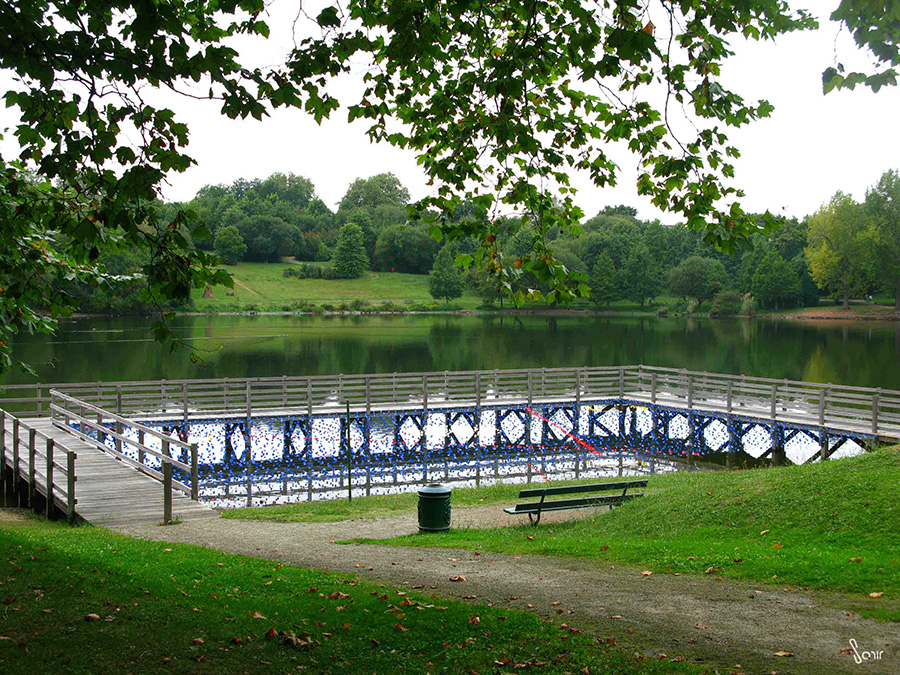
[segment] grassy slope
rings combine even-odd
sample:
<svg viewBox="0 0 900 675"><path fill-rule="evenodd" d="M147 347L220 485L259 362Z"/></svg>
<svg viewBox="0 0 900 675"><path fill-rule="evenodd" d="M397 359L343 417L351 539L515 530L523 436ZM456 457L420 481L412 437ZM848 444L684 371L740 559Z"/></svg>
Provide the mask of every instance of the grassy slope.
<svg viewBox="0 0 900 675"><path fill-rule="evenodd" d="M830 589L858 595L864 605L877 610L878 602L867 597L870 592L883 592L886 598L900 598L900 451L896 448L849 459L805 466L739 472L683 473L652 478L646 497L588 519L554 526L456 530L442 535L421 535L396 538L388 543L401 545L462 547L514 553L530 553L629 561L653 571L705 572L736 577Z"/></svg>
<svg viewBox="0 0 900 675"><path fill-rule="evenodd" d="M197 310L206 312L245 310L251 305L262 311L277 311L296 308L292 304L305 302L315 305L349 303L355 300L364 300L375 304L390 300L401 308L409 301L419 304L435 303L428 290L428 276L421 275L375 272L367 272L363 278L351 280L329 280L301 279L284 277L283 272L290 264L242 263L228 268L235 278L234 297L226 297L226 288L220 287L215 288L216 299L203 299L201 291L195 291L194 299ZM469 309L480 305L480 300L470 293L451 303L452 307Z"/></svg>
<svg viewBox="0 0 900 675"><path fill-rule="evenodd" d="M208 673L285 672L300 670L317 673L380 672L513 672L515 663L542 661L541 673L582 672L627 673L696 672L682 664L667 662L636 663L632 655L596 641L591 635L569 634L531 614L434 599L424 591L404 593L341 575L297 568L190 546L141 541L118 536L98 528L72 528L35 519L27 522L0 522L0 645L0 671L11 673L70 672L191 672ZM314 646L297 649L265 636L269 629L307 633ZM87 614L97 614L100 620L86 621Z"/></svg>
<svg viewBox="0 0 900 675"><path fill-rule="evenodd" d="M202 312L245 311L251 308L260 311L288 311L307 308L304 304L320 307L324 304L338 305L362 299L376 306L388 300L401 309L413 303L417 305L445 304L433 299L428 290L428 277L423 275L377 272L367 272L363 278L351 280L325 280L286 278L282 275L290 263L241 263L226 268L235 278L234 297L227 297L225 287L214 288L216 299L204 299L200 290L194 291L193 298L196 309ZM642 308L635 303L623 300L611 304L610 313L624 312L655 313L657 306L674 300L661 295L654 307L646 306ZM462 297L451 302L450 309L474 309L482 304L481 300L469 290ZM588 301L578 301L573 308L592 310L597 308ZM547 309L546 304L533 307Z"/></svg>

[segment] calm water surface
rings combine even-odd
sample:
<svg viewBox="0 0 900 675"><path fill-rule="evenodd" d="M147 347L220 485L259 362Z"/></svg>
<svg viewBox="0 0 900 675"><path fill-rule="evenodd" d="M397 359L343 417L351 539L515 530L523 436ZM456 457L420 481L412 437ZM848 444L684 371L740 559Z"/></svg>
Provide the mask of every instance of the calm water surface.
<svg viewBox="0 0 900 675"><path fill-rule="evenodd" d="M455 316L420 315L408 316L304 317L298 316L222 316L178 317L173 329L196 349L202 360L193 363L187 350L168 353L168 348L155 342L149 330L150 318L91 318L62 321L58 335L21 338L15 346L15 356L36 366L38 378L14 371L2 382L64 382L357 373L642 364L772 377L900 389L900 322L832 323L639 317Z"/></svg>

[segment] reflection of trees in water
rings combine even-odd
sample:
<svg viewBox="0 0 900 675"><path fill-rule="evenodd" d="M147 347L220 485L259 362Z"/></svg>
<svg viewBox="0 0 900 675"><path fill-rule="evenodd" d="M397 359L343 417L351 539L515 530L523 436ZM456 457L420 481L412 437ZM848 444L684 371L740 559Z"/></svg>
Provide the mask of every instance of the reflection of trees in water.
<svg viewBox="0 0 900 675"><path fill-rule="evenodd" d="M900 380L900 322L846 325L738 319L724 320L644 317L496 315L428 316L281 317L265 316L177 317L173 327L180 336L202 338L193 343L202 348L223 348L202 354L203 360L195 365L186 350L169 354L167 347L155 343L149 330L150 319L83 319L63 322L58 336L21 337L16 345L16 356L38 365L41 382L57 382L335 374L339 373L428 371L644 364L696 370L895 388ZM34 378L13 372L7 381L34 382ZM55 369L42 365L54 359L60 364ZM261 335L285 335L262 340Z"/></svg>

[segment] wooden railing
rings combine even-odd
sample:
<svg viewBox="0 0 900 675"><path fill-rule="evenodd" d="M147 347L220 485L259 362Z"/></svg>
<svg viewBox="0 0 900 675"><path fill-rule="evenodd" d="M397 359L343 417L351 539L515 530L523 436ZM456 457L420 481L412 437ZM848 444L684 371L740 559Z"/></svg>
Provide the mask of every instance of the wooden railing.
<svg viewBox="0 0 900 675"><path fill-rule="evenodd" d="M118 414L60 392L51 390L50 413L55 426L163 483L163 522L167 523L172 521L172 490L178 490L197 502L199 495L198 445L186 442ZM173 469L179 470L187 477L188 483L173 478ZM188 462L183 462L171 455L175 451L180 455L182 450L188 454ZM152 438L159 444L159 451L148 443Z"/></svg>
<svg viewBox="0 0 900 675"><path fill-rule="evenodd" d="M65 513L70 523L74 522L76 505L75 488L76 479L75 464L78 455L54 439L0 408L0 468L4 473L10 472L15 485L23 480L27 485L27 498L29 506L33 507L36 494L44 495L46 513L49 517L56 506Z"/></svg>
<svg viewBox="0 0 900 675"><path fill-rule="evenodd" d="M6 398L0 398L0 407L18 406L34 416L50 415L53 391L58 391L115 415L162 420L187 419L200 416L250 416L278 412L301 414L350 404L367 410L392 406L435 407L452 404L481 406L497 403L557 399L579 400L625 397L693 408L703 408L753 415L769 419L802 419L818 426L833 426L900 439L900 391L711 373L646 366L599 367L346 375L297 377L237 378L70 384L51 385L10 385L5 388Z"/></svg>

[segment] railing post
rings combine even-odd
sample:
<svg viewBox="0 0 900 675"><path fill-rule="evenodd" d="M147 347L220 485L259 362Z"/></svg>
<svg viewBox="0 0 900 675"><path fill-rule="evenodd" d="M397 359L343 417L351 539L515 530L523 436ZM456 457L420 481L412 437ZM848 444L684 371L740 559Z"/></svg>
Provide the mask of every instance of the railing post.
<svg viewBox="0 0 900 675"><path fill-rule="evenodd" d="M144 449L145 433L141 428L138 432L138 462L143 465L145 461L145 453Z"/></svg>
<svg viewBox="0 0 900 675"><path fill-rule="evenodd" d="M687 407L691 410L693 406L694 384L693 377L687 375Z"/></svg>
<svg viewBox="0 0 900 675"><path fill-rule="evenodd" d="M731 380L727 381L726 404L726 409L728 413L732 412L733 408L733 384Z"/></svg>
<svg viewBox="0 0 900 675"><path fill-rule="evenodd" d="M172 520L172 466L170 462L163 460L162 470L163 476L163 524L169 524ZM168 444L165 440L163 444Z"/></svg>
<svg viewBox="0 0 900 675"><path fill-rule="evenodd" d="M36 461L36 430L30 427L28 438L29 457L28 462L28 479L29 483L28 490L28 504L30 508L34 508L34 499L36 490L35 485Z"/></svg>
<svg viewBox="0 0 900 675"><path fill-rule="evenodd" d="M117 436L115 440L116 449L121 455L123 452L123 444L121 438L123 431L123 425L121 420L117 419L115 425L116 423L116 432Z"/></svg>
<svg viewBox="0 0 900 675"><path fill-rule="evenodd" d="M619 396L620 398L624 396L624 380L625 370L624 366L619 366Z"/></svg>
<svg viewBox="0 0 900 675"><path fill-rule="evenodd" d="M247 419L250 419L252 415L252 399L251 382L247 380L246 385L246 415Z"/></svg>
<svg viewBox="0 0 900 675"><path fill-rule="evenodd" d="M770 413L770 419L775 420L776 418L777 394L777 385L772 385L771 390Z"/></svg>
<svg viewBox="0 0 900 675"><path fill-rule="evenodd" d="M365 386L366 406L366 410L367 416L371 411L371 376L367 375L365 378Z"/></svg>
<svg viewBox="0 0 900 675"><path fill-rule="evenodd" d="M541 371L541 396L546 399L546 368L542 366Z"/></svg>
<svg viewBox="0 0 900 675"><path fill-rule="evenodd" d="M528 374L528 385L527 383L528 389L527 388L528 403L529 407L533 404L533 371L529 371Z"/></svg>
<svg viewBox="0 0 900 675"><path fill-rule="evenodd" d="M182 382L182 405L183 421L187 422L189 418L188 386L186 382Z"/></svg>
<svg viewBox="0 0 900 675"><path fill-rule="evenodd" d="M481 403L481 373L477 371L476 376L476 408L480 407Z"/></svg>
<svg viewBox="0 0 900 675"><path fill-rule="evenodd" d="M428 405L428 389L427 374L423 374L422 377L423 403L423 408L427 415Z"/></svg>
<svg viewBox="0 0 900 675"><path fill-rule="evenodd" d="M580 406L581 398L581 370L576 370L575 373L576 378L575 379L576 406Z"/></svg>
<svg viewBox="0 0 900 675"><path fill-rule="evenodd" d="M19 451L20 421L14 417L12 427L12 464L14 485L17 487L20 475L19 462L20 464Z"/></svg>
<svg viewBox="0 0 900 675"><path fill-rule="evenodd" d="M116 385L116 411L118 415L122 415L123 411L122 398L122 389L121 385Z"/></svg>
<svg viewBox="0 0 900 675"><path fill-rule="evenodd" d="M0 482L4 479L7 471L6 462L6 412L0 409Z"/></svg>
<svg viewBox="0 0 900 675"><path fill-rule="evenodd" d="M826 389L820 390L819 407L818 414L819 426L823 428L825 421L826 395Z"/></svg>
<svg viewBox="0 0 900 675"><path fill-rule="evenodd" d="M306 384L307 384L307 413L310 418L312 414L313 405L312 382L308 377Z"/></svg>
<svg viewBox="0 0 900 675"><path fill-rule="evenodd" d="M651 373L651 403L656 403L657 397L657 392L658 382L656 373Z"/></svg>
<svg viewBox="0 0 900 675"><path fill-rule="evenodd" d="M879 407L881 388L878 388L876 394L872 396L872 408L871 431L874 435L878 433L878 425Z"/></svg>
<svg viewBox="0 0 900 675"><path fill-rule="evenodd" d="M397 384L396 379L397 381L397 373L393 371L392 376L392 402L396 403L397 399L397 393L396 388Z"/></svg>
<svg viewBox="0 0 900 675"><path fill-rule="evenodd" d="M199 501L199 483L198 460L198 447L197 443L191 443L190 448L191 478L191 499L195 501Z"/></svg>
<svg viewBox="0 0 900 675"><path fill-rule="evenodd" d="M51 515L54 503L53 487L54 459L54 447L55 443L52 438L48 438L45 445L46 457L46 466L45 470L46 482L46 514L48 518Z"/></svg>
<svg viewBox="0 0 900 675"><path fill-rule="evenodd" d="M74 523L75 517L75 506L76 502L75 493L75 485L76 481L75 468L75 460L77 456L73 451L67 451L67 520L70 524Z"/></svg>
<svg viewBox="0 0 900 675"><path fill-rule="evenodd" d="M286 379L286 375L282 375L281 379L282 381L282 407L287 409L287 400Z"/></svg>

